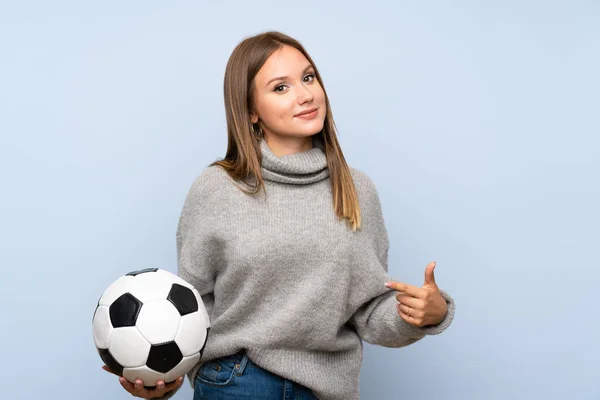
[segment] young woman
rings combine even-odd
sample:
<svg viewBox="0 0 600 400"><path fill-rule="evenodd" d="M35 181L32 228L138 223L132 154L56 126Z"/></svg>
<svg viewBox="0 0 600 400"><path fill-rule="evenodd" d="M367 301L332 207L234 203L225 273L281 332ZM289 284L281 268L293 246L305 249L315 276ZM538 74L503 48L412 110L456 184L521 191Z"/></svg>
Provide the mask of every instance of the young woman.
<svg viewBox="0 0 600 400"><path fill-rule="evenodd" d="M200 362L188 375L194 388L194 399L314 399L339 400L358 399L363 342L396 348L406 346L426 336L442 333L451 323L455 304L449 295L437 287L433 273L435 262L427 266L422 288L392 281L386 270L389 244L377 190L368 175L347 165L337 139L329 101L316 65L300 43L279 32L268 32L245 39L234 49L226 68L224 87L229 146L225 158L208 166L191 185L181 214L176 235L180 276L196 286L211 317L211 326ZM135 397L168 399L181 385L182 377L173 383L157 382L157 388L150 390L121 378L122 386Z"/></svg>

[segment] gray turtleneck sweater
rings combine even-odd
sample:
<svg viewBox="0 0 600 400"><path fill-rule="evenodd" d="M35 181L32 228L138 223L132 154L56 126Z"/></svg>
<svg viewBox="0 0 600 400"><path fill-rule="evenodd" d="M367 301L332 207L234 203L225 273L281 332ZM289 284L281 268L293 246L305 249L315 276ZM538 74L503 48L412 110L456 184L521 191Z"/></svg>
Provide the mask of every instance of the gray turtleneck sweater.
<svg viewBox="0 0 600 400"><path fill-rule="evenodd" d="M448 313L439 325L422 328L409 325L397 314L395 292L385 287L384 283L395 279L388 274L388 240L378 193L371 179L364 173L351 167L362 213L362 229L353 233L343 221L338 221L333 208L330 180L321 136L313 136L313 149L281 157L275 156L264 140L259 143L262 153L262 171L268 197L247 195L235 187L230 177L218 166L207 167L192 184L184 204L176 234L179 275L195 286L202 296L211 320L211 327L201 360L188 375L192 384L200 365L204 362L245 349L250 359L266 370L310 388L318 398L325 400L350 400L359 398L359 379L364 341L391 348L406 346L428 335L439 334L450 325L454 314L454 302L446 292L441 291L448 304Z"/></svg>

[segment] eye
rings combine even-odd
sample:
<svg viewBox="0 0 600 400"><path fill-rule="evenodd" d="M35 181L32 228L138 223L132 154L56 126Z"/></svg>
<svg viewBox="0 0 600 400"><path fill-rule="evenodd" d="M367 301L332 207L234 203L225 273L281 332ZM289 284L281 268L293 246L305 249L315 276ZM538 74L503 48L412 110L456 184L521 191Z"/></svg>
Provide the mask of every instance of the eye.
<svg viewBox="0 0 600 400"><path fill-rule="evenodd" d="M274 89L275 92L282 92L284 89L286 85L284 84L279 84L281 85L277 85Z"/></svg>
<svg viewBox="0 0 600 400"><path fill-rule="evenodd" d="M309 74L305 75L304 80L305 82L309 82L314 80L315 78L315 74L313 73L307 73ZM308 80L306 80L306 78L311 78Z"/></svg>

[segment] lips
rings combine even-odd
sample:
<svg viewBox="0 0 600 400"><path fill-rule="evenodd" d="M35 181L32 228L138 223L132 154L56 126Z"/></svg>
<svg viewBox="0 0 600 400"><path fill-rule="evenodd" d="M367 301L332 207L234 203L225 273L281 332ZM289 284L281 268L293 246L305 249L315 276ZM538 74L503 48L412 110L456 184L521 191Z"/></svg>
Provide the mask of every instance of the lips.
<svg viewBox="0 0 600 400"><path fill-rule="evenodd" d="M296 116L300 116L304 115L309 114L317 110L317 108L313 108L311 109L310 109L303 111L302 112L295 115Z"/></svg>

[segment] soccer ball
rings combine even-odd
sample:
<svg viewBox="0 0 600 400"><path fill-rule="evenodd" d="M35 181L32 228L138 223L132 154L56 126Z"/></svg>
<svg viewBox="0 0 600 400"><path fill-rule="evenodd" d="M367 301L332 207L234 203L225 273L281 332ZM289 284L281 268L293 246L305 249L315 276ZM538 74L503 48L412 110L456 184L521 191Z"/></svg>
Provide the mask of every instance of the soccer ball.
<svg viewBox="0 0 600 400"><path fill-rule="evenodd" d="M106 289L99 301L92 320L94 342L101 358L111 371L133 383L137 379L141 379L146 387L154 387L159 379L168 383L190 371L200 359L210 327L209 316L198 292L192 285L170 272L156 268L150 268L131 272L119 278Z"/></svg>

